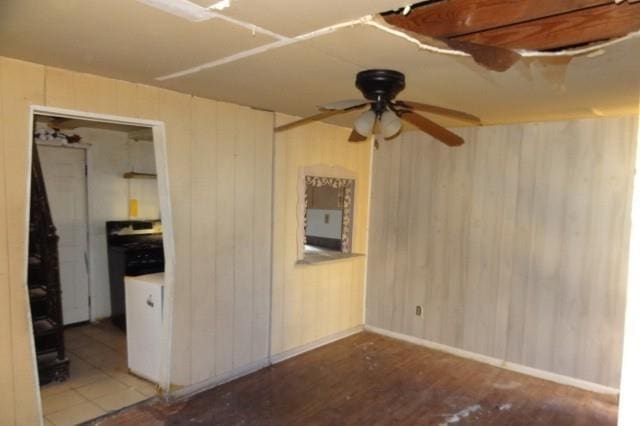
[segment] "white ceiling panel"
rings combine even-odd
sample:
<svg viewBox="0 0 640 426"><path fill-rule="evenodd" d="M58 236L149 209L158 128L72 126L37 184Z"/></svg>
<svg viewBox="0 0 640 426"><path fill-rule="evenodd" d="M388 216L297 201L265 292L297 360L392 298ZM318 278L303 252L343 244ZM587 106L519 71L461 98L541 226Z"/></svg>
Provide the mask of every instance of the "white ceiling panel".
<svg viewBox="0 0 640 426"><path fill-rule="evenodd" d="M159 82L164 87L225 101L234 102L259 108L300 115L313 114L316 110L315 106L337 97L354 97L359 93L350 80L343 77L354 75L359 68L351 64L337 60L314 49L310 49L300 45L291 45L282 48L180 78Z"/></svg>
<svg viewBox="0 0 640 426"><path fill-rule="evenodd" d="M251 31L219 19L214 19L201 22L192 22L131 0L9 0L0 2L0 54L69 69L109 76L140 82L152 82L155 77L180 70L271 42L273 38L259 34L253 35Z"/></svg>
<svg viewBox="0 0 640 426"><path fill-rule="evenodd" d="M379 13L405 6L407 1L391 0L335 0L319 1L297 0L231 0L230 7L221 12L230 17L255 24L274 32L288 36L295 36L339 23L354 20L367 15ZM211 5L216 0L192 0L193 2L205 7Z"/></svg>

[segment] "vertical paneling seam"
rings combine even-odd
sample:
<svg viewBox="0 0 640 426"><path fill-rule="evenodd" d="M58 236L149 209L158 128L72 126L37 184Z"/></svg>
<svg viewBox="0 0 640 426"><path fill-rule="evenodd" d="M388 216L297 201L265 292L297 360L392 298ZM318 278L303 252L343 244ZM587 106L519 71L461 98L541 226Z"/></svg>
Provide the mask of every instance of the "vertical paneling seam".
<svg viewBox="0 0 640 426"><path fill-rule="evenodd" d="M190 251L189 262L189 269L193 264L191 260L193 254L191 251L193 248L193 199L194 192L193 187L194 182L193 159L193 153L195 136L194 123L194 97L189 94L189 153L188 157L189 167L189 216L188 230ZM194 326L191 322L195 311L191 305L193 299L191 293L187 299L189 306L189 347L191 353L193 351L193 334ZM188 357L189 361L188 376L188 382L193 384L193 354L190 353ZM189 293L193 292L193 271L189 270ZM174 341L173 335L170 340ZM175 296L174 298L174 307L175 305Z"/></svg>
<svg viewBox="0 0 640 426"><path fill-rule="evenodd" d="M271 152L271 169L270 208L271 214L270 221L269 244L270 251L269 262L269 288L268 293L269 297L268 304L268 340L267 355L270 365L271 363L272 352L273 316L273 300L274 296L273 292L274 286L274 273L275 269L274 264L274 254L275 250L273 245L275 241L275 182L276 171L275 163L276 159L275 140L275 131L274 131L276 124L276 114L272 111Z"/></svg>

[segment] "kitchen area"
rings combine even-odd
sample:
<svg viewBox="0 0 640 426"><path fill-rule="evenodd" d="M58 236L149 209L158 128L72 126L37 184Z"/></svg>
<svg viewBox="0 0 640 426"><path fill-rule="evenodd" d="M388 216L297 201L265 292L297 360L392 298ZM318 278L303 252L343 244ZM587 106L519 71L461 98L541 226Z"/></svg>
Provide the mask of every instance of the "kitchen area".
<svg viewBox="0 0 640 426"><path fill-rule="evenodd" d="M92 414L94 418L154 396L160 379L160 362L164 299L164 243L156 171L156 158L151 128L68 118L35 115L34 124L34 148L41 168L52 220L58 237L60 318L57 322L54 315L46 316L53 303L37 304L44 299L31 299L36 350L45 420L53 424L73 424L75 413ZM67 366L52 373L47 368L47 356ZM40 339L38 322L44 319L48 322L48 337ZM35 273L28 278L31 293L39 284ZM35 262L39 254L29 255ZM56 344L55 335L62 336Z"/></svg>

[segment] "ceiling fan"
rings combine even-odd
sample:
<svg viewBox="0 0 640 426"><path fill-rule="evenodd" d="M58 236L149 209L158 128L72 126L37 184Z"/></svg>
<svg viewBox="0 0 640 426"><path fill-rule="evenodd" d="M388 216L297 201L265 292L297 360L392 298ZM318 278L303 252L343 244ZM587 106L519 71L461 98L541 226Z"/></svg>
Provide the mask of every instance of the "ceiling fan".
<svg viewBox="0 0 640 426"><path fill-rule="evenodd" d="M430 135L449 146L458 146L463 144L464 140L459 136L416 112L421 111L452 118L477 125L481 124L480 119L467 113L436 106L411 101L395 100L396 95L405 88L405 76L401 72L384 69L371 69L357 73L355 85L362 93L365 99L345 100L329 103L319 107L321 113L277 127L274 131L279 132L333 116L367 108L365 112L355 121L353 130L349 138L349 142L362 142L375 133L380 134L386 139L391 139L397 136L402 130L402 120L410 123L422 131ZM376 137L375 143L376 147L378 142Z"/></svg>

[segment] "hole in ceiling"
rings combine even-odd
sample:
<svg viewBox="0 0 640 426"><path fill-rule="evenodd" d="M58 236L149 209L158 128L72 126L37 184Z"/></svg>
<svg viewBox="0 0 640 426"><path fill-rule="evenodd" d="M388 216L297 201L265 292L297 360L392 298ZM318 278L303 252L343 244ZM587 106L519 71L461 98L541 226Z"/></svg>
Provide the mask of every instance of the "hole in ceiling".
<svg viewBox="0 0 640 426"><path fill-rule="evenodd" d="M546 0L432 0L413 4L409 10L405 8L381 14L387 23L400 29L445 42L453 48L464 50L465 45L490 47L509 50L527 50L553 52L581 47L621 37L640 30L640 0L576 0L568 1Z"/></svg>

